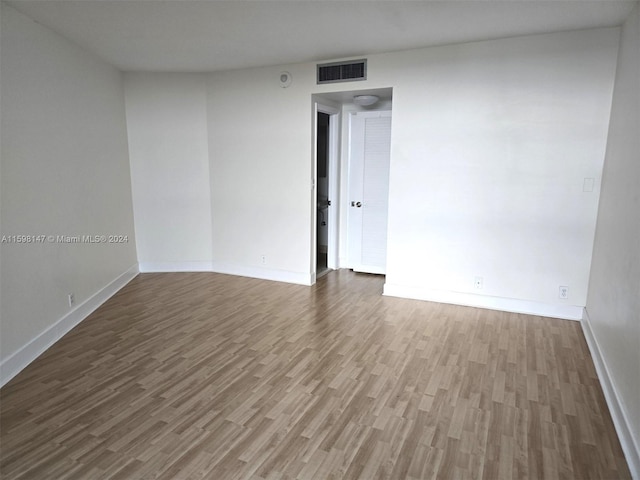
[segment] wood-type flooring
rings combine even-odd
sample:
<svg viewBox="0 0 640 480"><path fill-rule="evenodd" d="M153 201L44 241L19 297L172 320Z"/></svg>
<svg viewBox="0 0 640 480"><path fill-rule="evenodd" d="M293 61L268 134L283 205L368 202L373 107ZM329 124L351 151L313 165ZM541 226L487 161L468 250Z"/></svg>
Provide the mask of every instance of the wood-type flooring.
<svg viewBox="0 0 640 480"><path fill-rule="evenodd" d="M579 322L402 299L381 296L384 278L342 270L329 273L310 287L208 273L141 274L0 390L0 477L4 479L204 479L221 480L244 479L626 479L630 477Z"/></svg>

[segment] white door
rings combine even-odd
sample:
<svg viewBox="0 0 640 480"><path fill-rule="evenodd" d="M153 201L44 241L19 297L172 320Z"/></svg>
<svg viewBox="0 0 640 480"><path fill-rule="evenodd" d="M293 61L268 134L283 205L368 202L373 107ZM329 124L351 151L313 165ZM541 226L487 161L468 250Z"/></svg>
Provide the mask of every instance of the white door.
<svg viewBox="0 0 640 480"><path fill-rule="evenodd" d="M378 111L376 112L360 112L351 114L350 119L349 197L348 238L350 268L360 272L384 274L386 270L386 251L389 173L391 129L391 111Z"/></svg>

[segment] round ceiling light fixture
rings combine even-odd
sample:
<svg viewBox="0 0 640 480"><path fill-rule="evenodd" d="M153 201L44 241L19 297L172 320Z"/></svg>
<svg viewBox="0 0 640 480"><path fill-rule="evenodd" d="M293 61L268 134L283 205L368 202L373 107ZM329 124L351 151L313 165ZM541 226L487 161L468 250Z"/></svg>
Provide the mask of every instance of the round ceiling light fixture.
<svg viewBox="0 0 640 480"><path fill-rule="evenodd" d="M353 100L354 104L361 106L370 106L378 102L379 101L379 97L374 95L358 95L353 97Z"/></svg>

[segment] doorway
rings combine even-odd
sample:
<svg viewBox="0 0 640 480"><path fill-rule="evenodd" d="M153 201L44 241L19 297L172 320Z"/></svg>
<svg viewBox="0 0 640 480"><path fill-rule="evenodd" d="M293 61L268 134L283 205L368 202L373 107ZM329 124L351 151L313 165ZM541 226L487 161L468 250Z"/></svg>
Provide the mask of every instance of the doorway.
<svg viewBox="0 0 640 480"><path fill-rule="evenodd" d="M317 207L316 218L316 277L320 276L324 274L329 270L328 266L329 230L330 201L329 196L329 156L330 146L329 142L330 132L330 115L321 111L317 111L316 158L316 203Z"/></svg>
<svg viewBox="0 0 640 480"><path fill-rule="evenodd" d="M312 265L315 279L339 267L337 258L338 246L337 234L338 230L337 198L338 194L338 154L340 119L340 109L329 102L320 103L316 101L314 110L315 118L315 143L313 192L314 216L312 243Z"/></svg>
<svg viewBox="0 0 640 480"><path fill-rule="evenodd" d="M377 180L371 176L372 171L368 170L366 176L359 175L363 184L359 193L352 188L350 179L355 178L351 162L352 148L351 119L355 116L366 120L367 127L377 128L375 118L381 118L388 123L392 104L393 89L389 87L365 90L328 92L312 95L313 143L311 212L311 283L329 271L340 268L349 268L365 272L384 274L386 269L386 207L379 209L385 216L375 215L376 198L372 198L369 186L377 184ZM353 98L357 95L373 95L380 99L372 106L357 105ZM375 267L368 257L376 245L383 255ZM362 254L354 255L350 247L357 238L364 240ZM362 232L356 232L352 227L352 220L360 215L364 228ZM373 165L366 156L361 170ZM386 198L382 188L375 190L377 196ZM361 202L361 208L351 207L351 201ZM381 187L388 188L388 177ZM378 223L384 224L384 228L374 228Z"/></svg>

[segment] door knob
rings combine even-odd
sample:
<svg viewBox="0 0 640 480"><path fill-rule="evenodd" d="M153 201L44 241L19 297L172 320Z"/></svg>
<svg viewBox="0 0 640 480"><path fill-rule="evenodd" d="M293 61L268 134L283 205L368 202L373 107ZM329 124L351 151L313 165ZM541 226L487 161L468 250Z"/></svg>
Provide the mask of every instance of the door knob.
<svg viewBox="0 0 640 480"><path fill-rule="evenodd" d="M353 201L352 200L351 205L353 208L354 206L358 208L359 208L363 205L362 204L359 200L358 202Z"/></svg>

